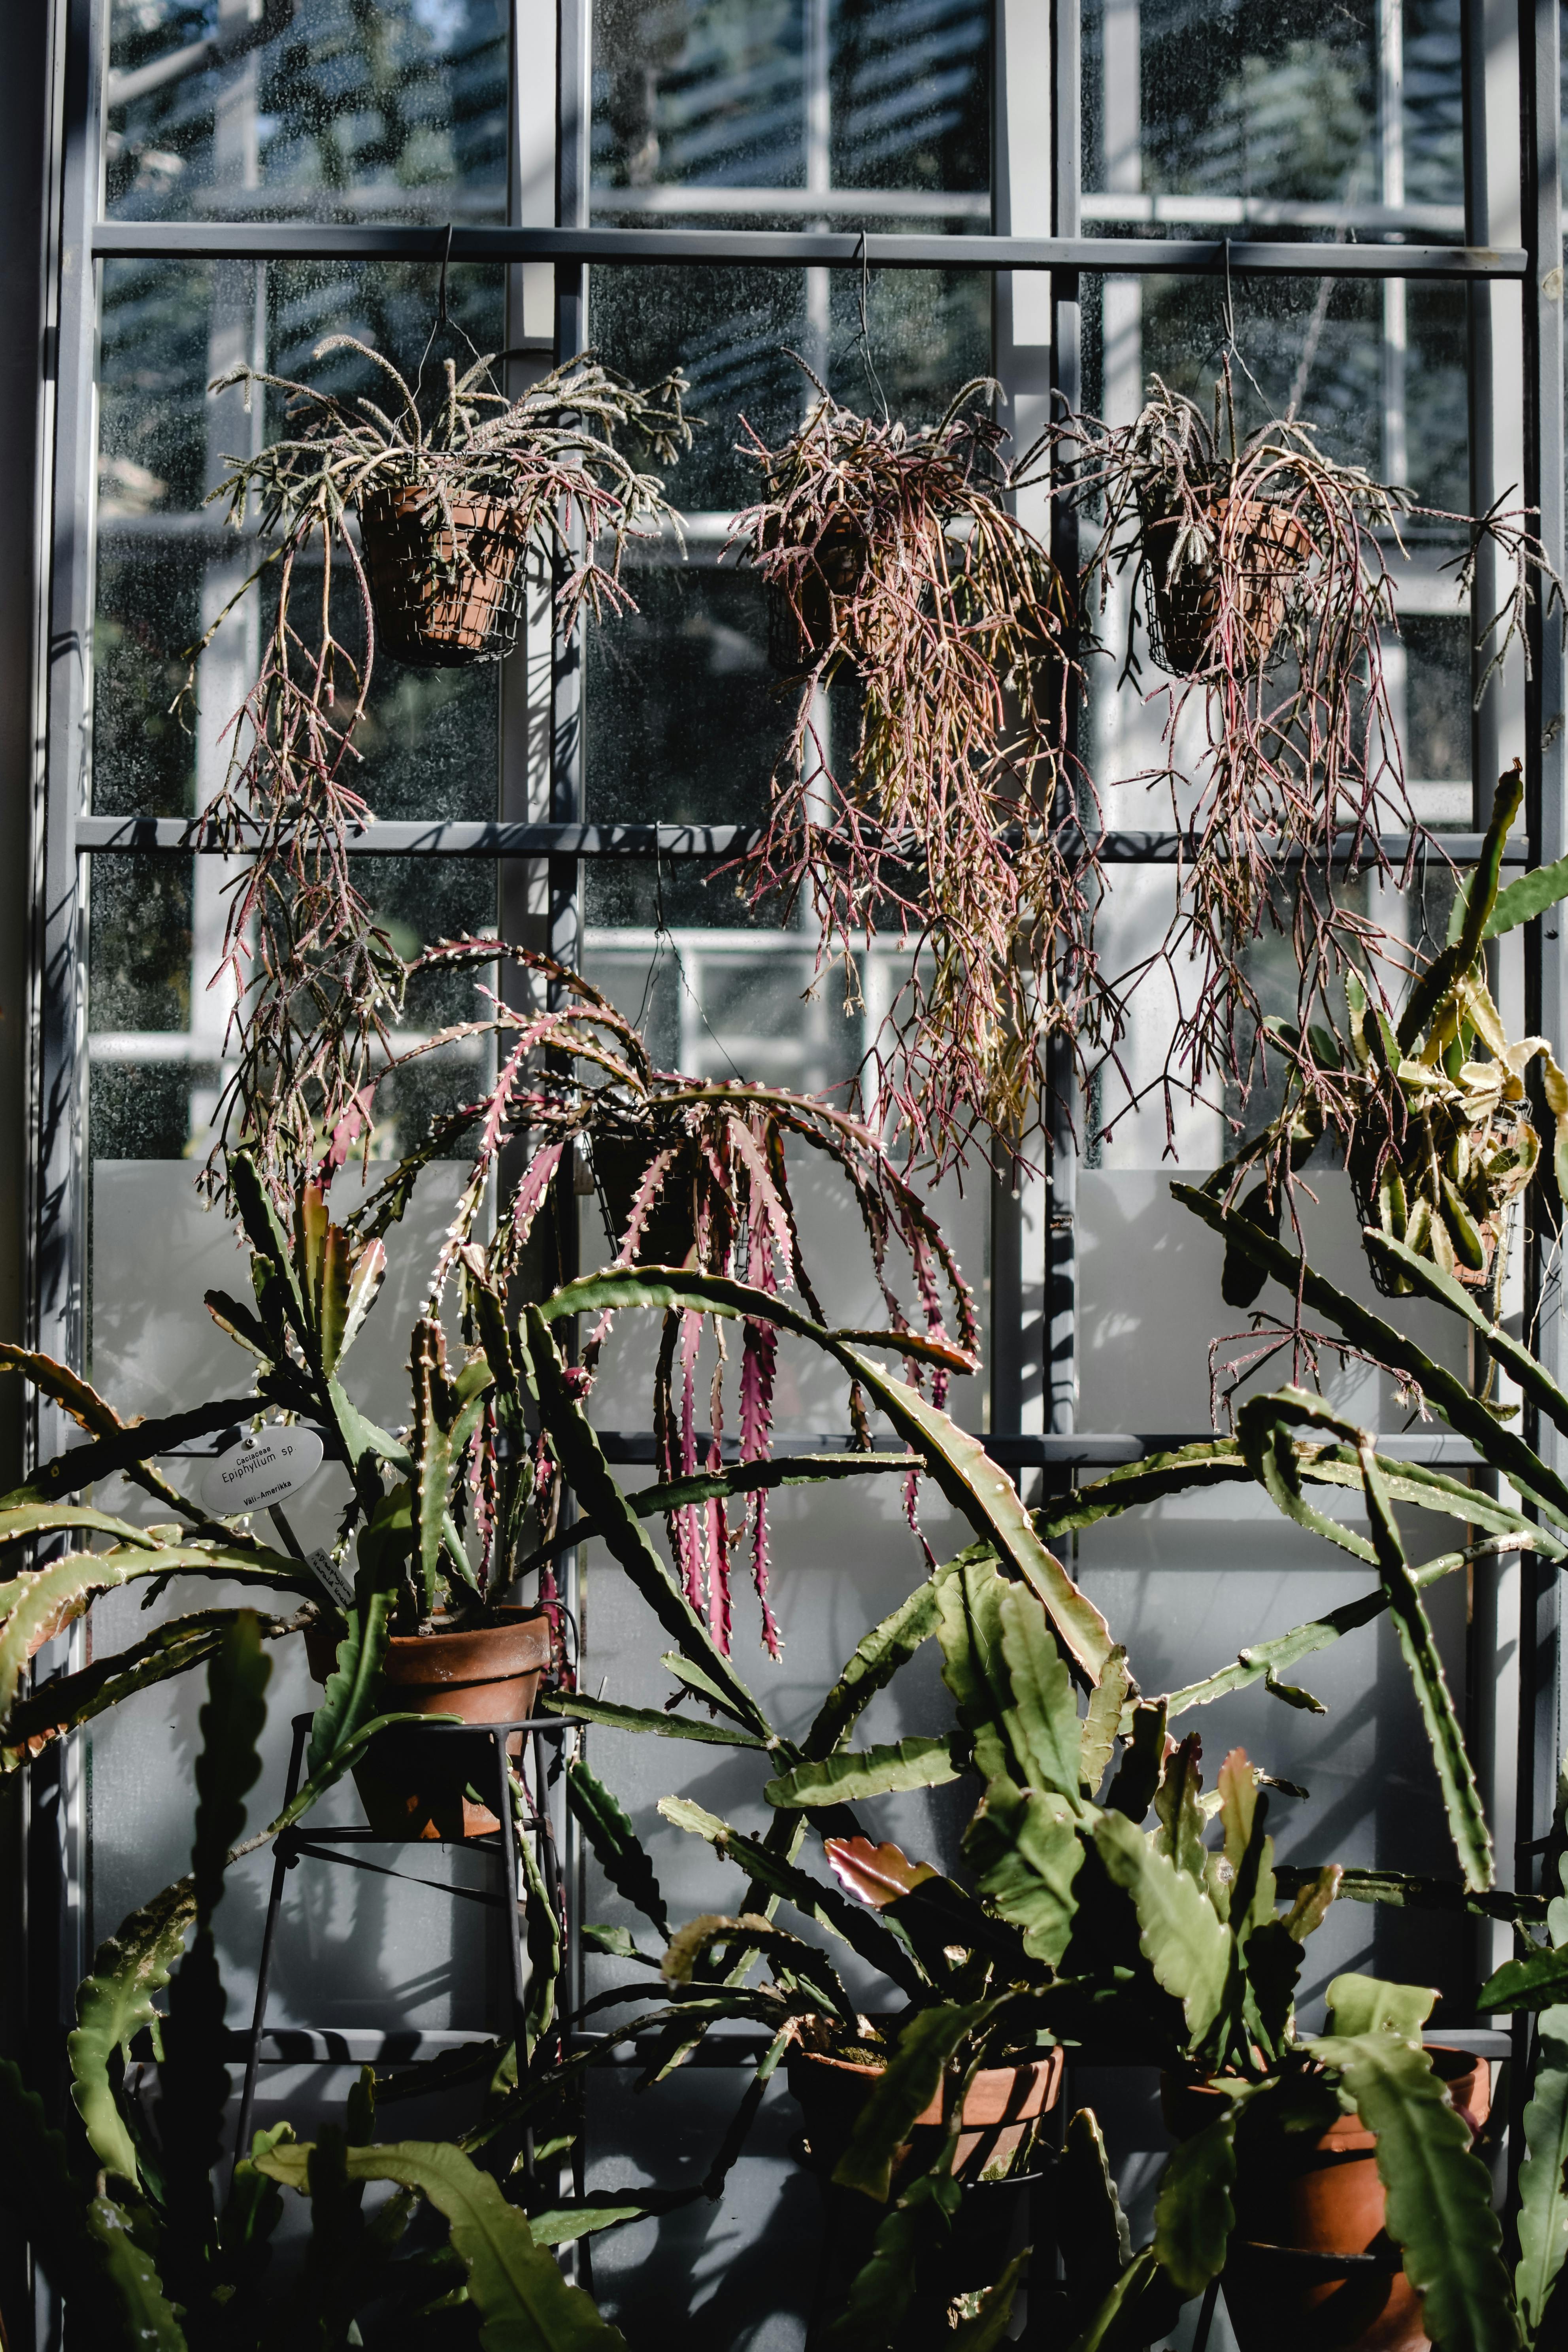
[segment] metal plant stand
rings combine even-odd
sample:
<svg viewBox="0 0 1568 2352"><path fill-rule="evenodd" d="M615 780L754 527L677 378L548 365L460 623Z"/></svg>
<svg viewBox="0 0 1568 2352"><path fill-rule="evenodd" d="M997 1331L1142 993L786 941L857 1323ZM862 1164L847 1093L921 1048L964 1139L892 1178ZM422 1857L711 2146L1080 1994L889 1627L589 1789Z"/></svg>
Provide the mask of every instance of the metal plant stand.
<svg viewBox="0 0 1568 2352"><path fill-rule="evenodd" d="M546 1900L560 1921L562 1874L548 1808L543 1800L546 1738L557 1740L573 1726L565 1717L527 1717L485 1725L433 1724L417 1736L481 1738L489 1745L499 1833L440 1841L494 1854L500 1865L500 1885L497 1891L448 1885L362 1858L349 1850L356 1846L396 1843L370 1827L285 1830L277 1837L251 2027L246 2036L246 2072L236 2139L236 2163L248 2146L274 1952L286 1874L305 1858L353 1867L424 1885L456 1898L510 1911L510 2016L506 2027L521 2043L525 2000L523 1906L518 1899L509 1742L518 1733L533 1743L532 1803L520 1822L524 1833L538 1832L541 1843L540 1865ZM300 1788L311 1714L295 1717L285 1803L291 1802Z"/></svg>

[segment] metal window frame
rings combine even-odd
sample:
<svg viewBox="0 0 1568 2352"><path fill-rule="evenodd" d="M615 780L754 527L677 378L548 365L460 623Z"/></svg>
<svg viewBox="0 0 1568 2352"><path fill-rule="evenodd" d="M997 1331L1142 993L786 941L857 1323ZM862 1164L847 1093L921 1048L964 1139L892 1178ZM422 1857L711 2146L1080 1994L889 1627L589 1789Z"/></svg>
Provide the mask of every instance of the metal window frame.
<svg viewBox="0 0 1568 2352"><path fill-rule="evenodd" d="M1485 466L1496 438L1491 355L1498 301L1517 299L1522 322L1525 499L1538 507L1547 551L1564 565L1563 217L1559 158L1559 0L1464 0L1467 210L1464 244L1082 235L1078 0L1055 0L1050 14L1051 236L592 226L589 215L590 0L558 0L556 225L459 225L449 232L454 261L554 267L557 350L581 345L586 269L597 261L658 267L963 269L1049 275L1056 388L1077 399L1079 274L1324 277L1463 282L1469 291L1472 449ZM37 719L47 770L37 853L34 1064L28 1115L34 1168L28 1339L50 1355L79 1362L83 1333L85 1073L80 871L88 855L205 852L199 830L156 819L111 820L89 815L97 321L100 264L110 257L439 261L446 228L290 221L130 223L102 218L102 131L108 0L52 0L61 71L59 130L50 179L56 388L47 518L47 652ZM455 856L545 862L552 945L569 961L578 940L579 866L586 857L731 857L746 845L742 828L584 824L577 665L569 654L555 667L552 789L549 823L368 826L350 845L356 854ZM36 2049L53 2043L84 1965L80 1809L74 1744L32 1768L28 1864L32 1945L28 2032ZM996 1430L997 1452L1062 1474L1136 1441L1076 1430L1077 1313L1073 1150L1065 1128L1058 1136L1051 1182L1045 1431ZM1520 1581L1521 1691L1516 1763L1519 1884L1525 1884L1551 1812L1563 1712L1557 1582L1527 1563ZM1528 863L1550 863L1568 854L1568 686L1559 638L1531 615L1531 676L1522 693L1529 833ZM1486 122L1518 100L1521 242L1500 247L1488 242ZM1568 1039L1568 931L1533 925L1526 940L1527 1023ZM1563 1378L1568 1345L1557 1270L1537 1244L1528 1275L1544 1360ZM1112 833L1099 846L1110 861L1167 863L1180 848L1175 835ZM64 1441L61 1415L39 1407L29 1443L41 1454ZM1542 1426L1537 1441L1566 1473L1568 1443ZM1446 838L1457 858L1479 845L1475 833ZM39 1663L46 1673L66 1663L66 1636ZM1477 760L1494 738L1484 713Z"/></svg>

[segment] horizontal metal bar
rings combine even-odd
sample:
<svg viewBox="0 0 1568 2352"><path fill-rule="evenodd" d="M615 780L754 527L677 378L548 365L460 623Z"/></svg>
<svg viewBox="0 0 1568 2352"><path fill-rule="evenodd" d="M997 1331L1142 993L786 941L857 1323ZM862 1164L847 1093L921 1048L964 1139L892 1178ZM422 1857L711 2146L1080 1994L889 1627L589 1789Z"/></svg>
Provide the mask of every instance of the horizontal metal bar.
<svg viewBox="0 0 1568 2352"><path fill-rule="evenodd" d="M1172 1452L1191 1444L1213 1443L1216 1432L1154 1433L1136 1434L1082 1433L1058 1434L991 1433L984 1440L987 1452L999 1465L1010 1469L1042 1466L1108 1467L1137 1463L1151 1454ZM1421 1432L1376 1436L1376 1451L1392 1460L1454 1468L1479 1465L1481 1458L1468 1440L1456 1435Z"/></svg>
<svg viewBox="0 0 1568 2352"><path fill-rule="evenodd" d="M1435 245L1206 238L1061 238L856 232L534 227L469 226L451 229L450 259L479 264L600 262L677 266L1080 271L1148 275L1231 273L1382 278L1514 279L1524 278L1529 261L1523 249ZM447 227L318 223L108 222L94 227L91 250L100 258L409 261L439 262L448 247Z"/></svg>
<svg viewBox="0 0 1568 2352"><path fill-rule="evenodd" d="M1009 1468L1051 1465L1114 1466L1142 1461L1145 1456L1215 1441L1215 1431L1189 1431L1174 1433L1076 1433L1069 1434L994 1432L983 1437L986 1451L998 1465ZM1376 1449L1391 1460L1467 1467L1481 1460L1468 1439L1443 1433L1420 1431L1376 1436ZM606 1459L622 1465L656 1465L658 1457L654 1432L601 1429L596 1432ZM829 1454L852 1451L855 1440L842 1431L803 1434L774 1433L777 1449L794 1454ZM738 1441L724 1439L721 1447L725 1461L739 1460ZM878 1439L875 1450L904 1454L901 1441ZM710 1443L705 1432L696 1434L700 1451Z"/></svg>
<svg viewBox="0 0 1568 2352"><path fill-rule="evenodd" d="M1437 236L1462 239L1466 228L1463 205L1425 204L1402 205L1323 203L1289 199L1152 193L1085 193L1080 197L1080 215L1087 222L1228 228L1234 226L1274 229L1338 229L1401 236L1424 231Z"/></svg>
<svg viewBox="0 0 1568 2352"><path fill-rule="evenodd" d="M440 856L476 858L671 859L700 862L742 857L763 839L761 827L669 824L562 824L432 820L374 821L350 834L344 845L352 855L391 856ZM145 816L80 816L76 819L74 836L78 854L239 855L200 821ZM1196 844L1191 834L1114 829L1095 835L1095 849L1102 865L1173 865L1193 856ZM1429 844L1460 865L1479 856L1484 836L1473 831L1429 835ZM1413 836L1400 830L1377 836L1383 856L1395 865L1405 861ZM1531 864L1530 842L1515 836L1504 846L1504 863L1522 866ZM1346 831L1335 837L1334 858L1347 861L1355 851L1355 837ZM1259 850L1289 863L1300 861L1300 850L1278 850L1265 841Z"/></svg>

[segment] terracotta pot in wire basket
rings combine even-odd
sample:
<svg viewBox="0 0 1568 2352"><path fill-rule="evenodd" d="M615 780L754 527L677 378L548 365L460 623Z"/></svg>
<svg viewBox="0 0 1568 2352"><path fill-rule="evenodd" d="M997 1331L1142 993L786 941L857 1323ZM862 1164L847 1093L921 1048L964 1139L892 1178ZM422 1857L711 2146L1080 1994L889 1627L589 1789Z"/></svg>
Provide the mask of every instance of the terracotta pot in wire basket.
<svg viewBox="0 0 1568 2352"><path fill-rule="evenodd" d="M552 1664L549 1612L539 1608L500 1609L492 1623L391 1638L383 1666L384 1703L387 1712L455 1715L476 1726L520 1720L532 1714L539 1684ZM411 1725L382 1731L353 1769L354 1782L372 1830L390 1841L438 1841L489 1834L500 1826L492 1801L496 1771L493 1741L449 1729L431 1738ZM337 1628L324 1618L305 1630L306 1654L314 1678L323 1685L335 1665ZM508 1754L520 1755L523 1734L510 1734Z"/></svg>
<svg viewBox="0 0 1568 2352"><path fill-rule="evenodd" d="M1376 2137L1352 2113L1321 2134L1282 2135L1276 2146L1251 2148L1240 2170L1235 2195L1236 2221L1224 2275L1226 2299L1239 2352L1432 2352L1418 2295L1386 2231L1386 2194L1376 2163ZM1428 2053L1456 2110L1475 2136L1489 2116L1491 2089L1489 2062L1462 2050L1428 2046ZM1216 2085L1177 2082L1167 2076L1162 2083L1162 2110L1173 2137L1185 2141L1225 2110L1228 2095Z"/></svg>
<svg viewBox="0 0 1568 2352"><path fill-rule="evenodd" d="M1173 574L1170 565L1187 519L1182 513L1158 509L1149 503L1142 514L1142 548L1145 560L1146 620L1152 651L1160 666L1173 676L1198 677L1218 668L1224 656L1215 640L1220 583L1216 548L1194 551L1190 543ZM1242 661L1229 666L1247 675L1268 666L1283 620L1290 582L1308 562L1315 545L1306 527L1285 509L1258 500L1240 503L1238 593ZM1217 536L1232 511L1232 501L1222 496L1203 509L1205 522Z"/></svg>
<svg viewBox="0 0 1568 2352"><path fill-rule="evenodd" d="M446 502L434 486L408 485L367 492L359 506L363 551L371 592L378 646L402 663L423 667L456 667L500 658L516 641L523 609L519 571L526 542L513 507L493 498L451 496Z"/></svg>
<svg viewBox="0 0 1568 2352"><path fill-rule="evenodd" d="M811 673L834 635L834 599L854 595L864 579L868 552L865 530L854 515L836 513L824 525L807 560L786 579L770 578L767 602L768 655L771 667L785 679L797 680ZM765 548L778 545L776 524L764 536Z"/></svg>

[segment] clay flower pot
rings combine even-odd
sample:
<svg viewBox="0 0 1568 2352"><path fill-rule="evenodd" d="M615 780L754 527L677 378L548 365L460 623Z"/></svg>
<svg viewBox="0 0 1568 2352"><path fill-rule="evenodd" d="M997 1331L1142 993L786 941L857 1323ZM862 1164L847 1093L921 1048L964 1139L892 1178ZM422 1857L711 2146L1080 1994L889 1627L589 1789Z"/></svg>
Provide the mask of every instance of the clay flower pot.
<svg viewBox="0 0 1568 2352"><path fill-rule="evenodd" d="M378 647L401 662L417 667L453 667L500 657L514 642L521 613L512 583L524 546L512 509L492 499L451 497L446 508L433 488L413 485L368 492L359 507L363 557L371 591Z"/></svg>
<svg viewBox="0 0 1568 2352"><path fill-rule="evenodd" d="M1376 2137L1351 2114L1313 2140L1290 2137L1251 2144L1238 2168L1235 2226L1224 2278L1226 2301L1240 2352L1431 2352L1417 2296L1385 2234L1387 2201L1375 2160ZM1489 2113L1491 2085L1489 2061L1456 2049L1430 2048L1428 2054L1456 2108L1475 2133ZM1168 2126L1177 2138L1191 2137L1217 2114L1225 2095L1211 2085L1178 2084L1167 2079L1162 2083L1162 2105Z"/></svg>
<svg viewBox="0 0 1568 2352"><path fill-rule="evenodd" d="M520 1609L498 1612L503 1621L491 1625L391 1638L383 1671L385 1711L458 1715L466 1722L482 1726L531 1716L541 1679L551 1660L551 1627L547 1611ZM490 1799L495 1775L493 1743L447 1731L433 1737L404 1727L379 1735L353 1770L370 1828L390 1840L439 1840L486 1835L500 1827ZM330 1625L320 1621L306 1632L307 1654L314 1678L323 1684L335 1664L335 1641ZM521 1752L521 1734L509 1741L510 1753Z"/></svg>
<svg viewBox="0 0 1568 2352"><path fill-rule="evenodd" d="M1065 2057L1058 2048L1037 2062L982 2070L965 2095L953 2170L967 2189L945 2244L932 2239L932 2277L922 2276L922 2296L897 2343L896 2352L926 2352L930 2321L932 2345L945 2338L945 2308L953 2294L992 2283L1005 2262L1020 2206L1036 2177L1031 2170L1006 2178L1042 2118L1061 2098ZM825 2231L813 2319L838 2308L890 2207L831 2179L867 2096L884 2070L795 2046L786 2062L789 2088L804 2112L807 2160L823 2190ZM894 2165L891 2198L896 2199L902 2180L931 2160L943 2137L940 2095L919 2116Z"/></svg>
<svg viewBox="0 0 1568 2352"><path fill-rule="evenodd" d="M1199 677L1218 667L1222 656L1214 640L1219 604L1219 573L1216 550L1186 558L1173 575L1169 565L1185 519L1180 514L1145 509L1142 520L1142 545L1147 566L1147 623L1152 650L1162 667L1173 676ZM1296 518L1279 507L1245 500L1226 536L1240 556L1237 596L1242 642L1241 660L1230 656L1232 670L1248 674L1268 665L1283 619L1289 580L1305 566L1314 549L1310 534ZM1205 520L1216 532L1227 524L1233 501L1219 497L1205 509Z"/></svg>

